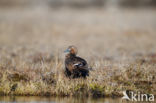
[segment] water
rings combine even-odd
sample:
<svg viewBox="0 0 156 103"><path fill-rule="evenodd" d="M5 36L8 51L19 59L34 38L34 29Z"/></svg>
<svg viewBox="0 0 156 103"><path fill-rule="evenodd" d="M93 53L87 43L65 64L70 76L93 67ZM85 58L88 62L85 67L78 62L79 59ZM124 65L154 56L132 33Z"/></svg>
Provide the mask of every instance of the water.
<svg viewBox="0 0 156 103"><path fill-rule="evenodd" d="M21 96L1 96L0 99L0 103L122 103L122 102L121 98L114 98L116 99L110 98L102 98L98 99L88 98L75 98L71 97L61 98L54 97L56 98L52 97L41 97L29 96L25 97ZM123 103L125 103L124 101ZM128 103L130 103L129 101Z"/></svg>

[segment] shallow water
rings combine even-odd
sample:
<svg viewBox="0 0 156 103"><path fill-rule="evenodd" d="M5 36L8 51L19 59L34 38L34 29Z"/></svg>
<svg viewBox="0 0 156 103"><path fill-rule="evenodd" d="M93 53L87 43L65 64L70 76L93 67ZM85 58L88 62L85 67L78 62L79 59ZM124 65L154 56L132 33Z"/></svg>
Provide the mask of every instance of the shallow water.
<svg viewBox="0 0 156 103"><path fill-rule="evenodd" d="M0 99L0 103L122 103L122 102L121 98L114 98L116 99L110 98L102 98L98 99L88 98L77 98L67 97L69 98L65 97L67 98L48 97L41 97L29 96L25 97L21 96L23 97L19 96L1 96ZM130 103L129 101L128 103Z"/></svg>
<svg viewBox="0 0 156 103"><path fill-rule="evenodd" d="M0 103L156 103L154 102L135 102L124 100L123 100L120 98L97 98L99 99L95 98L80 98L66 97L62 98L58 97L48 97L32 96L0 96Z"/></svg>

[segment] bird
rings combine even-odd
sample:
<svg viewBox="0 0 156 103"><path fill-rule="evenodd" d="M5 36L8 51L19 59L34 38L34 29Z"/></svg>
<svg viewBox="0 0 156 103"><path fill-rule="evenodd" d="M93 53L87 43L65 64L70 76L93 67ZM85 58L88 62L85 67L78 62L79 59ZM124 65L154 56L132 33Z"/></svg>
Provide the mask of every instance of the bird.
<svg viewBox="0 0 156 103"><path fill-rule="evenodd" d="M64 52L66 53L65 60L65 75L70 78L81 78L79 77L87 78L85 77L89 76L89 71L87 61L82 58L77 56L78 51L76 47L72 45L73 46L69 46Z"/></svg>

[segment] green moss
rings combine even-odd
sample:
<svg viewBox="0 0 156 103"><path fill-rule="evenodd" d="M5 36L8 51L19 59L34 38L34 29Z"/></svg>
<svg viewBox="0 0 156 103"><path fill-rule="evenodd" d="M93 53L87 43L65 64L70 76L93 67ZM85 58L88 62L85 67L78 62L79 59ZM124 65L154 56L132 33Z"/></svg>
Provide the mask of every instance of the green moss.
<svg viewBox="0 0 156 103"><path fill-rule="evenodd" d="M89 84L89 86L92 96L97 97L106 95L105 94L105 86L102 86L94 83L90 83L92 84Z"/></svg>

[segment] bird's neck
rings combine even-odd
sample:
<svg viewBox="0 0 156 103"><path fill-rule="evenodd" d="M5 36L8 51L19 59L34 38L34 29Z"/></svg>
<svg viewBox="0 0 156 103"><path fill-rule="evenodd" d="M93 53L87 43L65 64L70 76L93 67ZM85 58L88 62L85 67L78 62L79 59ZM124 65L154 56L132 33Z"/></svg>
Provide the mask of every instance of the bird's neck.
<svg viewBox="0 0 156 103"><path fill-rule="evenodd" d="M66 58L71 58L76 57L76 54L68 54L67 53Z"/></svg>

